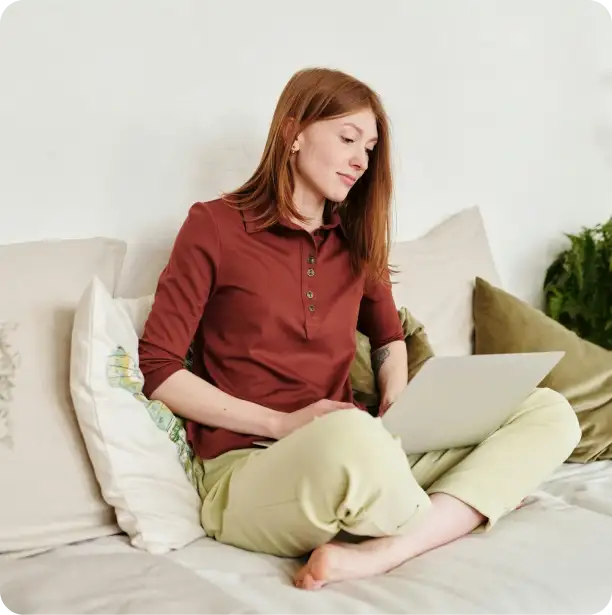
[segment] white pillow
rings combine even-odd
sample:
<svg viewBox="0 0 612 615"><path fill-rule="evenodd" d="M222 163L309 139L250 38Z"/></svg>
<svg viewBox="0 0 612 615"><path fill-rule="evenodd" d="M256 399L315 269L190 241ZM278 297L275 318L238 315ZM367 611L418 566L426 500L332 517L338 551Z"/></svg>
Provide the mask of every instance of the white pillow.
<svg viewBox="0 0 612 615"><path fill-rule="evenodd" d="M98 279L94 280L82 297L75 316L72 343L71 376L71 391L78 420L104 498L115 510L119 526L127 534L135 547L157 554L180 548L205 535L200 522L201 499L198 489L201 484L201 467L187 445L183 425L161 402L149 402L142 394L143 377L138 367L138 341L152 302L152 295L130 300L113 298Z"/></svg>
<svg viewBox="0 0 612 615"><path fill-rule="evenodd" d="M475 278L480 277L497 286L502 287L492 254L479 206L471 206L446 219L420 238L393 244L389 262L399 269L399 274L393 277L393 294L397 307L406 307L423 325L436 355L468 355L473 353L473 295Z"/></svg>
<svg viewBox="0 0 612 615"><path fill-rule="evenodd" d="M113 509L103 499L78 426L70 396L69 380L70 340L75 308L93 276L98 276L110 292L114 291L126 250L125 242L104 238L26 242L0 246L0 492L2 499L0 510L0 551L19 557L70 543L119 533Z"/></svg>

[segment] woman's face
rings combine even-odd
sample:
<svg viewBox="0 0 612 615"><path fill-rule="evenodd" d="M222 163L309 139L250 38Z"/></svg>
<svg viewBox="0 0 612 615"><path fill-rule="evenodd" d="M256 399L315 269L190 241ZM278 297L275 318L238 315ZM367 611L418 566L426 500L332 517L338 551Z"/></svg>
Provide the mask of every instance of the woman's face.
<svg viewBox="0 0 612 615"><path fill-rule="evenodd" d="M304 188L322 200L326 199L336 202L342 202L346 197L350 189L367 170L369 155L377 140L377 129L376 118L369 108L354 113L333 119L316 122L303 130L296 139L298 150L294 157L294 169L296 173L296 183L302 183Z"/></svg>

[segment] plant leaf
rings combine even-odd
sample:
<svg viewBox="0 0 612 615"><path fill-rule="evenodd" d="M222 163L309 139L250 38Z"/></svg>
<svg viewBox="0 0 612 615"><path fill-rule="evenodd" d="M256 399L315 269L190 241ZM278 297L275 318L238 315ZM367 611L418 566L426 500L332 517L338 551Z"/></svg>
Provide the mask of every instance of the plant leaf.
<svg viewBox="0 0 612 615"><path fill-rule="evenodd" d="M564 297L562 293L557 289L552 289L552 294L549 298L547 303L548 311L548 315L555 320L559 320L559 319L564 307Z"/></svg>
<svg viewBox="0 0 612 615"><path fill-rule="evenodd" d="M603 224L594 225L590 228L583 227L579 233L565 233L570 243L569 247L557 255L546 271L543 284L544 308L546 314L583 338L612 350L612 216Z"/></svg>

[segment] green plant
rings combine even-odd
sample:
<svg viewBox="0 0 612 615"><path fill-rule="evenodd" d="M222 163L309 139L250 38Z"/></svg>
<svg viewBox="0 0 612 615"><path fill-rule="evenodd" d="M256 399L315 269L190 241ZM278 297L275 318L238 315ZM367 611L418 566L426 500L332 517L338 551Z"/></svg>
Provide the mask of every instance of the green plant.
<svg viewBox="0 0 612 615"><path fill-rule="evenodd" d="M590 228L583 227L579 234L565 234L571 243L567 249L560 253L546 271L544 283L544 310L546 314L583 338L608 349L612 349L612 216L607 222Z"/></svg>

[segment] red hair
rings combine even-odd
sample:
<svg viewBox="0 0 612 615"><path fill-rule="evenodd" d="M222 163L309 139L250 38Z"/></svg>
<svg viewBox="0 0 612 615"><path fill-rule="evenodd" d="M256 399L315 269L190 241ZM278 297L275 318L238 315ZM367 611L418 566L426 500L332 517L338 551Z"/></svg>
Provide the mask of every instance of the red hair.
<svg viewBox="0 0 612 615"><path fill-rule="evenodd" d="M361 81L340 71L326 68L303 69L293 75L284 88L278 101L260 162L250 179L236 190L223 195L223 199L241 209L258 210L261 229L270 226L282 217L306 220L297 210L293 201L294 179L289 160L291 144L302 130L314 122L342 116L369 108L376 117L378 141L369 157L368 169L351 190L343 203L328 203L333 209L337 208L348 237L351 266L356 275L365 272L368 279L375 280L387 277L389 255L392 185L390 141L388 120L378 94Z"/></svg>

